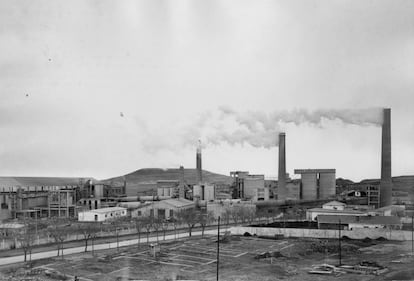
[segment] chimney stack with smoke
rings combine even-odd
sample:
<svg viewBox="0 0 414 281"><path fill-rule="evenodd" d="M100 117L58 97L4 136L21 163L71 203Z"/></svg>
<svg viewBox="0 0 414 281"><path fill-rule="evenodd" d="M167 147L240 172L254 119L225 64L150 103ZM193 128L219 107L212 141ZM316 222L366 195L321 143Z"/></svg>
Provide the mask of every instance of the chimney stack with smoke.
<svg viewBox="0 0 414 281"><path fill-rule="evenodd" d="M202 163L201 146L201 142L199 139L198 148L197 146L196 161L197 179L197 183L200 184L202 183Z"/></svg>
<svg viewBox="0 0 414 281"><path fill-rule="evenodd" d="M380 207L388 206L392 204L392 186L391 163L391 108L384 108L383 111L382 137L381 169L380 194Z"/></svg>
<svg viewBox="0 0 414 281"><path fill-rule="evenodd" d="M278 199L286 199L287 195L286 184L286 163L285 142L285 133L280 133L279 136L279 154L278 175Z"/></svg>

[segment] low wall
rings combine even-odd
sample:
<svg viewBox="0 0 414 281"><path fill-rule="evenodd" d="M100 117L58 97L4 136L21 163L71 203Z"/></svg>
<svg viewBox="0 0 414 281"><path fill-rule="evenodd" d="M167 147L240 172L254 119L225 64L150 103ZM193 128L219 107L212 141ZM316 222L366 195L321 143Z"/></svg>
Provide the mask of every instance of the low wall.
<svg viewBox="0 0 414 281"><path fill-rule="evenodd" d="M283 235L286 237L296 237L319 238L338 238L339 232L338 230L322 229L311 229L289 228L280 228L258 227L241 227L238 226L229 228L231 234L238 235L242 235L247 232L252 235L272 237L276 235ZM352 239L361 239L368 238L372 239L385 238L389 240L406 241L411 240L412 235L411 231L407 231L386 229L356 229L352 230L341 230L341 237L346 236Z"/></svg>

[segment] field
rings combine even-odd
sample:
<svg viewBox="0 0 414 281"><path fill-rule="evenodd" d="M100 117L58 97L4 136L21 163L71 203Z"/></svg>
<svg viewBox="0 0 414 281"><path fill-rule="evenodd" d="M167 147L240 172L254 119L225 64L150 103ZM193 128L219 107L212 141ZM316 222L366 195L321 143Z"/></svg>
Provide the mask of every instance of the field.
<svg viewBox="0 0 414 281"><path fill-rule="evenodd" d="M406 244L386 241L342 241L342 263L347 264L354 264L364 260L374 260L380 264L389 268L389 272L379 276L354 274L344 274L339 276L325 275L312 275L308 273L312 265L325 263L338 264L337 244L336 240L294 239L283 239L275 240L252 237L230 237L225 241L220 242L220 259L219 276L221 280L310 280L314 281L323 280L414 280L413 259L406 255L406 249L411 250L411 243ZM0 270L3 274L3 280L35 280L35 276L41 280L64 280L63 275L69 280L74 280L75 275L82 281L126 280L216 280L216 253L217 245L215 237L199 237L161 244L161 253L156 257L151 255L148 245L143 245L126 248L98 251L93 256L91 252L67 256L62 259L58 257L35 262L31 270L36 272L32 277L28 274L30 270L16 272L16 267L5 267ZM6 279L13 274L16 279ZM260 253L262 258L256 258ZM18 273L23 278L19 279Z"/></svg>

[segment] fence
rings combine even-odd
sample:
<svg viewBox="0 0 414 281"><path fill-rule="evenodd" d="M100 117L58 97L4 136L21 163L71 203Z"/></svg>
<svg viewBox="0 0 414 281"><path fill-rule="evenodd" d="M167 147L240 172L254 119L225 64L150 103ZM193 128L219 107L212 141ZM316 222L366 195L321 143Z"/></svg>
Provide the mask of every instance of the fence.
<svg viewBox="0 0 414 281"><path fill-rule="evenodd" d="M230 227L231 233L237 235L243 235L246 233L253 235L270 237L274 237L277 235L282 235L285 237L295 237L318 238L338 238L339 232L338 230L324 229L312 229L290 228L247 227L240 226ZM373 239L384 238L389 240L406 241L411 241L412 237L412 232L408 231L388 229L362 229L345 230L341 230L342 237L346 236L352 239L361 239L368 238Z"/></svg>

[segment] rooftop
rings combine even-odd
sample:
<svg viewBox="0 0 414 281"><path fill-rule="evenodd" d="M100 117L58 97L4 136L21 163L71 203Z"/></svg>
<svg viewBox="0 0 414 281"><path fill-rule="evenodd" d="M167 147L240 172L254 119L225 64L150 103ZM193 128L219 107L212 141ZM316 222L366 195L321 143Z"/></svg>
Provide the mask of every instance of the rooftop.
<svg viewBox="0 0 414 281"><path fill-rule="evenodd" d="M336 169L295 169L294 172L296 174L308 174L325 173L335 173L336 171Z"/></svg>
<svg viewBox="0 0 414 281"><path fill-rule="evenodd" d="M311 209L306 210L309 211L313 212L328 213L337 213L354 214L363 214L365 215L367 213L360 211L347 209L341 210L326 209L320 208L313 208Z"/></svg>
<svg viewBox="0 0 414 281"><path fill-rule="evenodd" d="M116 211L123 211L128 209L121 207L107 207L109 208L104 208L89 210L86 212L100 213L104 213Z"/></svg>
<svg viewBox="0 0 414 281"><path fill-rule="evenodd" d="M347 224L351 223L358 224L371 224L392 225L400 225L401 223L400 219L398 217L390 216L350 216L346 215L338 217L337 215L319 215L318 218L318 222L321 223L326 223L337 224L340 220L342 225L343 224Z"/></svg>
<svg viewBox="0 0 414 281"><path fill-rule="evenodd" d="M162 200L161 202L171 205L178 208L186 206L193 205L194 203L195 202L182 198L173 198L175 199L170 199Z"/></svg>

